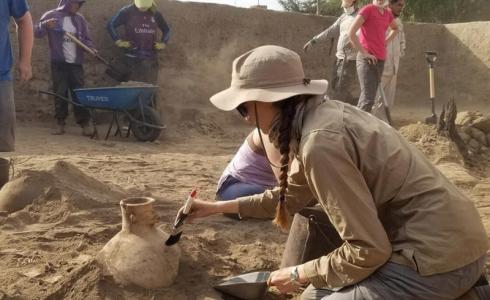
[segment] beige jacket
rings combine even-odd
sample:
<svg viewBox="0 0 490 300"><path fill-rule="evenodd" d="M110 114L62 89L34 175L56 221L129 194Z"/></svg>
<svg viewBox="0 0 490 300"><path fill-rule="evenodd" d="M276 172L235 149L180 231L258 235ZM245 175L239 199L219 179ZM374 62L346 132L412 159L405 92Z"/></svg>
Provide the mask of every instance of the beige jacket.
<svg viewBox="0 0 490 300"><path fill-rule="evenodd" d="M337 101L329 101L319 104L318 99L309 101L306 109L299 154L291 166L287 202L291 213L298 211L313 199L317 199L344 241L343 245L334 251L318 259L305 263L304 268L311 283L316 287L338 288L356 283L366 278L389 260L409 266L424 276L451 271L475 261L486 253L488 244L487 237L478 213L473 203L431 164L422 153L412 146L395 130L373 116L354 107ZM278 195L278 189L259 195L239 198L239 213L243 216L264 218L274 216Z"/></svg>
<svg viewBox="0 0 490 300"><path fill-rule="evenodd" d="M404 56L406 47L406 41L403 23L399 17L395 19L398 27L398 31L394 38L388 43L386 47L387 51L386 60L385 58L383 73L384 76L393 76L398 74L400 58ZM392 30L388 29L387 34Z"/></svg>

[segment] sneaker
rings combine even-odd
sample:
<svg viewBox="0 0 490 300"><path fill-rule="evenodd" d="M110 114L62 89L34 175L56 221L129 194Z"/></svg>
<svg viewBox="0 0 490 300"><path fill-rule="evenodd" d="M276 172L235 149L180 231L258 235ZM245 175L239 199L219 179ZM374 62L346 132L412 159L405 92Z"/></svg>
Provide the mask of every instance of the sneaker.
<svg viewBox="0 0 490 300"><path fill-rule="evenodd" d="M65 132L64 125L62 124L58 124L56 128L55 128L51 134L54 135L63 135Z"/></svg>
<svg viewBox="0 0 490 300"><path fill-rule="evenodd" d="M82 135L85 136L89 136L89 137L93 135L93 129L92 131L89 125L83 125L82 128Z"/></svg>

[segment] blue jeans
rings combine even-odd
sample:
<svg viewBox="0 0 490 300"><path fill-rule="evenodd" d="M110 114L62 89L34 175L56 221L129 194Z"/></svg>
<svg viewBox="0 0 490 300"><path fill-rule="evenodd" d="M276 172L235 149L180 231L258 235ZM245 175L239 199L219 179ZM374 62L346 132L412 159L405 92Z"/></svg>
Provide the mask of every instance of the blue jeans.
<svg viewBox="0 0 490 300"><path fill-rule="evenodd" d="M222 201L233 200L240 197L254 195L263 193L267 188L261 185L244 183L233 177L233 176L229 175L225 180L222 185L217 192L217 199Z"/></svg>

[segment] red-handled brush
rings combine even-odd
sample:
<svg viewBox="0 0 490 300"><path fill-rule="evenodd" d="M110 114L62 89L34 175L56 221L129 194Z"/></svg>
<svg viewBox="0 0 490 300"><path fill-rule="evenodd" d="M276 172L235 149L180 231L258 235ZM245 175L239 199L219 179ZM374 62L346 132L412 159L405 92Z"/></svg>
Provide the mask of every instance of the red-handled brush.
<svg viewBox="0 0 490 300"><path fill-rule="evenodd" d="M179 241L182 234L185 223L185 221L187 218L191 209L193 201L197 194L197 190L198 189L194 188L188 197L185 204L184 209L182 213L178 214L175 220L172 233L165 243L167 246L171 246L175 244Z"/></svg>

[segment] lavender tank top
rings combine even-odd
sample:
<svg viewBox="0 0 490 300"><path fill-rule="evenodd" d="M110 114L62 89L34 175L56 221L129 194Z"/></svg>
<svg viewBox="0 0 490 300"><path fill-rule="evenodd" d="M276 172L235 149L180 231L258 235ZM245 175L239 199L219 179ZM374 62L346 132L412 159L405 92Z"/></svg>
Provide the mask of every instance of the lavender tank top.
<svg viewBox="0 0 490 300"><path fill-rule="evenodd" d="M278 184L271 167L266 157L253 151L247 141L246 139L234 157L225 169L218 183L218 191L226 179L230 175L242 182L246 183L259 185L268 188L273 188Z"/></svg>

